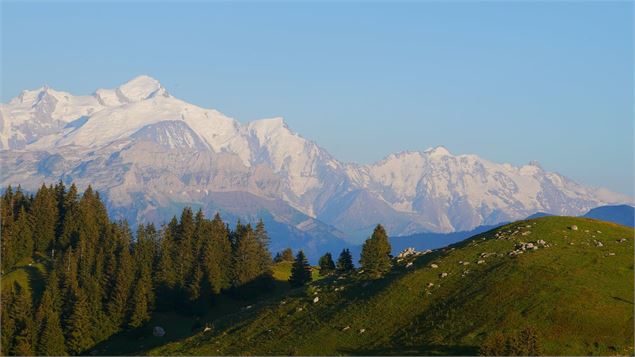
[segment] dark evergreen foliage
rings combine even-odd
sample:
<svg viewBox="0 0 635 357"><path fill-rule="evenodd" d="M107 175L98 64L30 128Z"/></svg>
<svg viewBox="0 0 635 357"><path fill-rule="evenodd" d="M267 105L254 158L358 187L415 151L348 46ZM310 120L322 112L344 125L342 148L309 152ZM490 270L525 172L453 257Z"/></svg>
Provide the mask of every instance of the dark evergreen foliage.
<svg viewBox="0 0 635 357"><path fill-rule="evenodd" d="M292 266L291 274L289 278L289 283L294 287L299 287L311 282L312 278L311 272L311 268L305 255L301 249L296 256L295 260Z"/></svg>
<svg viewBox="0 0 635 357"><path fill-rule="evenodd" d="M319 259L320 275L325 276L330 274L334 272L335 270L335 264L332 258L331 252L327 252Z"/></svg>
<svg viewBox="0 0 635 357"><path fill-rule="evenodd" d="M338 273L346 273L351 271L355 269L354 268L352 256L349 249L343 249L339 256L336 267Z"/></svg>
<svg viewBox="0 0 635 357"><path fill-rule="evenodd" d="M291 248L286 248L282 253L282 260L285 261L292 261L294 260L294 256L293 252Z"/></svg>
<svg viewBox="0 0 635 357"><path fill-rule="evenodd" d="M381 225L377 225L371 237L364 242L361 254L360 263L366 274L372 278L377 278L388 272L391 267L391 255L390 257L391 248L386 231Z"/></svg>
<svg viewBox="0 0 635 357"><path fill-rule="evenodd" d="M99 196L90 186L80 195L74 184L67 188L61 180L55 187L42 185L34 196L24 194L20 188L8 187L0 199L1 246L3 275L26 263L43 262L47 269L43 291L36 294L18 284L2 291L1 348L6 355L49 355L86 354L96 344L125 329L139 327L146 323L156 309L202 315L214 302L220 293L255 294L272 287L272 259L268 248L270 239L262 221L257 222L256 228L238 223L235 230L231 231L218 214L210 220L199 210L195 215L190 207L183 209L180 219L174 218L159 230L153 225L139 224L134 237L126 222L114 222L109 219L106 208Z"/></svg>

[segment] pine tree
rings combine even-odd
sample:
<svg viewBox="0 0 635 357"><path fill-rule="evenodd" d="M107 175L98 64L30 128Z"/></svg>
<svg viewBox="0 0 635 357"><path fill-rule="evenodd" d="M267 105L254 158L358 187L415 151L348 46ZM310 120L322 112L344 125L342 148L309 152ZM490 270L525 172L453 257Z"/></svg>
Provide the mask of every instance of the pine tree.
<svg viewBox="0 0 635 357"><path fill-rule="evenodd" d="M203 277L203 271L198 264L194 269L192 274L187 278L186 288L188 303L190 307L194 305L198 302L201 297L201 285Z"/></svg>
<svg viewBox="0 0 635 357"><path fill-rule="evenodd" d="M87 349L93 344L92 336L93 334L90 320L88 302L84 294L81 289L77 289L73 294L71 303L72 303L71 313L66 322L66 343L69 353L74 354L79 354Z"/></svg>
<svg viewBox="0 0 635 357"><path fill-rule="evenodd" d="M328 252L325 254L319 259L320 275L325 276L330 274L334 272L335 270L335 264L332 258L332 254Z"/></svg>
<svg viewBox="0 0 635 357"><path fill-rule="evenodd" d="M269 250L270 239L267 232L265 228L264 222L260 219L256 226L254 233L256 238L261 246L259 259L260 271L264 274L271 273L272 269L272 259L271 254Z"/></svg>
<svg viewBox="0 0 635 357"><path fill-rule="evenodd" d="M291 248L287 248L283 250L282 253L281 258L282 256L282 261L294 261L294 256L293 252Z"/></svg>
<svg viewBox="0 0 635 357"><path fill-rule="evenodd" d="M31 298L24 288L15 283L14 290L16 293L11 310L12 315L11 318L14 323L14 339L11 354L21 356L29 356L34 354L34 343L35 336L34 323L33 323Z"/></svg>
<svg viewBox="0 0 635 357"><path fill-rule="evenodd" d="M231 264L225 258L231 254L231 247L226 236L222 231L217 231L218 228L224 231L224 226L222 225L219 227L213 221L205 224L204 231L206 238L203 244L201 254L201 260L203 268L204 277L211 293L218 294L223 289L228 287L224 275L223 270L229 267L223 267L223 264ZM224 241L226 246L221 246Z"/></svg>
<svg viewBox="0 0 635 357"><path fill-rule="evenodd" d="M59 307L55 300L59 299L56 279L54 270L47 282L47 287L44 292L41 299L36 316L36 323L39 328L38 335L37 351L38 355L57 356L66 355L64 337L60 319L60 312Z"/></svg>
<svg viewBox="0 0 635 357"><path fill-rule="evenodd" d="M3 288L0 292L1 296L0 303L1 313L0 317L1 327L0 331L1 335L1 341L2 355L8 355L13 349L13 343L15 331L15 323L13 316L12 308L14 304L15 294L12 284L7 288Z"/></svg>
<svg viewBox="0 0 635 357"><path fill-rule="evenodd" d="M339 256L336 267L338 273L346 273L351 271L355 269L354 268L352 256L349 249L343 249Z"/></svg>
<svg viewBox="0 0 635 357"><path fill-rule="evenodd" d="M177 280L181 288L184 288L188 277L192 270L195 258L194 253L194 237L195 227L192 209L187 207L183 209L176 236L176 241L179 247L178 256L180 257L174 261L177 269Z"/></svg>
<svg viewBox="0 0 635 357"><path fill-rule="evenodd" d="M130 314L129 326L135 328L140 326L150 319L152 306L152 283L149 271L144 268L141 272L138 280L133 291L132 302L132 308Z"/></svg>
<svg viewBox="0 0 635 357"><path fill-rule="evenodd" d="M211 235L210 250L204 255L204 259L207 269L206 273L213 293L218 294L221 290L229 288L232 284L233 274L233 264L232 247L227 227L217 212L210 225Z"/></svg>
<svg viewBox="0 0 635 357"><path fill-rule="evenodd" d="M126 320L126 313L128 310L128 303L131 291L131 287L134 276L134 270L132 258L129 251L129 242L124 233L123 239L120 243L117 254L118 256L118 265L115 275L113 289L111 295L110 301L107 307L108 314L115 326L121 326Z"/></svg>
<svg viewBox="0 0 635 357"><path fill-rule="evenodd" d="M250 226L247 226L236 230L242 232L240 236L237 238L236 247L234 253L234 260L233 264L234 268L234 273L233 286L238 287L242 286L256 279L261 274L259 262L261 248L260 244L256 239Z"/></svg>
<svg viewBox="0 0 635 357"><path fill-rule="evenodd" d="M12 228L12 237L15 249L15 258L16 262L27 257L33 256L33 246L34 248L32 226L33 228L32 217L28 213L24 207L21 207L16 220Z"/></svg>
<svg viewBox="0 0 635 357"><path fill-rule="evenodd" d="M59 249L64 249L70 245L75 244L78 239L81 219L78 204L78 198L77 187L73 183L63 199L63 219L61 227L61 232L57 244Z"/></svg>
<svg viewBox="0 0 635 357"><path fill-rule="evenodd" d="M41 333L39 339L38 350L38 354L46 356L62 356L67 354L65 347L65 342L59 315L53 311L49 311L46 316L45 320L43 322Z"/></svg>
<svg viewBox="0 0 635 357"><path fill-rule="evenodd" d="M391 267L391 259L390 255L391 247L385 230L381 225L377 225L371 237L366 240L362 248L360 263L365 272L372 278L376 278L381 276L389 271Z"/></svg>
<svg viewBox="0 0 635 357"><path fill-rule="evenodd" d="M36 194L32 207L32 214L34 222L33 234L33 238L35 245L35 250L41 252L46 252L51 247L55 237L58 213L58 209L53 190L48 188L43 184Z"/></svg>
<svg viewBox="0 0 635 357"><path fill-rule="evenodd" d="M178 227L178 222L174 216L169 223L162 228L162 238L159 244L156 273L154 277L157 295L157 308L163 311L168 310L173 308L176 302L176 295L177 273L174 260L178 259L178 247L175 239Z"/></svg>
<svg viewBox="0 0 635 357"><path fill-rule="evenodd" d="M0 233L1 243L0 247L1 251L1 267L3 271L12 268L17 261L16 256L16 249L14 245L13 231L14 217L14 196L12 187L8 186L3 195L0 204Z"/></svg>
<svg viewBox="0 0 635 357"><path fill-rule="evenodd" d="M302 286L312 281L311 267L310 266L307 259L302 250L300 250L296 256L295 260L292 266L291 275L289 279L289 283L294 287Z"/></svg>

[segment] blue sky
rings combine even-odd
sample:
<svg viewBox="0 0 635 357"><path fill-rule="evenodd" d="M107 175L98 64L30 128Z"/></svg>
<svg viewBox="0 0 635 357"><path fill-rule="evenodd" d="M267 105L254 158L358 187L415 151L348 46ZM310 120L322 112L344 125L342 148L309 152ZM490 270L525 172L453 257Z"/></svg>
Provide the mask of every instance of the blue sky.
<svg viewBox="0 0 635 357"><path fill-rule="evenodd" d="M44 84L76 94L88 94L100 87L115 87L141 73L156 77L175 96L204 107L215 108L243 122L270 116L283 116L292 129L313 140L343 161L374 162L393 152L443 145L455 154L474 153L494 161L521 164L537 159L545 169L557 171L585 184L602 186L633 195L633 61L633 2L485 2L455 1L451 2L359 3L246 3L198 2L185 4L168 2L110 3L2 2L2 102Z"/></svg>

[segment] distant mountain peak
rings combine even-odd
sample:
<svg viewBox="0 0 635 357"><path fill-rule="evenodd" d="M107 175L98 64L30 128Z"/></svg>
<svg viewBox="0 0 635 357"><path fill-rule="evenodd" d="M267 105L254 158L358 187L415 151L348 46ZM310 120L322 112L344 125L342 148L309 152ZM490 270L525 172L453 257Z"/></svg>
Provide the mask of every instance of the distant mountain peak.
<svg viewBox="0 0 635 357"><path fill-rule="evenodd" d="M91 184L107 196L111 205L129 213L131 219L163 219L162 212L185 203L215 204L207 194L211 192L241 192L276 201L303 214L330 224L354 237L365 237L377 222L382 222L392 234L408 234L425 230L438 231L469 230L475 227L521 218L538 211L557 214L576 215L600 205L632 202L632 198L601 189L582 186L558 174L542 170L534 163L519 167L491 162L474 155L454 155L443 145L420 151L407 151L390 155L381 161L371 164L342 163L317 144L290 129L281 116L243 124L215 110L202 108L170 96L160 82L143 74L113 89L98 89L91 95L78 96L44 87L23 93L8 104L0 104L0 158L7 169L0 172L0 184L19 184L36 189L43 182L57 182L61 176L72 179L81 185ZM242 202L245 207L262 203ZM134 197L147 197L145 201Z"/></svg>
<svg viewBox="0 0 635 357"><path fill-rule="evenodd" d="M274 117L272 118L268 118L256 120L249 123L248 126L253 129L260 130L264 129L267 130L273 130L282 128L289 129L286 123L282 117Z"/></svg>
<svg viewBox="0 0 635 357"><path fill-rule="evenodd" d="M146 75L142 75L137 77L136 77L120 86L116 89L117 93L125 97L129 102L137 102L159 95L167 95L167 92L158 80Z"/></svg>
<svg viewBox="0 0 635 357"><path fill-rule="evenodd" d="M430 148L424 151L426 153L430 156L433 157L452 156L451 152L444 146L440 145L433 148Z"/></svg>
<svg viewBox="0 0 635 357"><path fill-rule="evenodd" d="M530 161L528 165L531 166L532 166L542 169L542 167L539 161L533 160L531 161Z"/></svg>

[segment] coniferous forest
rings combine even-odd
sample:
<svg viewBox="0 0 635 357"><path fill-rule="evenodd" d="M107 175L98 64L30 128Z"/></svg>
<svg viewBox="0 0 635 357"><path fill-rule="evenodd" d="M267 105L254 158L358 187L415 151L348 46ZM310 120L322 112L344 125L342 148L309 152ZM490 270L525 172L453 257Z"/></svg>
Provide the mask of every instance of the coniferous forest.
<svg viewBox="0 0 635 357"><path fill-rule="evenodd" d="M206 313L221 293L236 299L272 289L272 258L268 248L269 237L261 220L255 227L239 223L232 230L217 214L210 221L200 211L184 208L179 219L175 217L162 227L140 224L133 233L126 221L111 221L99 194L88 187L81 195L75 185L67 187L61 182L54 186L43 186L33 195L8 187L2 196L2 274L9 272L19 263L42 264L46 267L45 283L37 294L16 283L2 287L2 352L11 355L54 355L79 354L120 331L141 326L157 311L175 311L193 315Z"/></svg>

